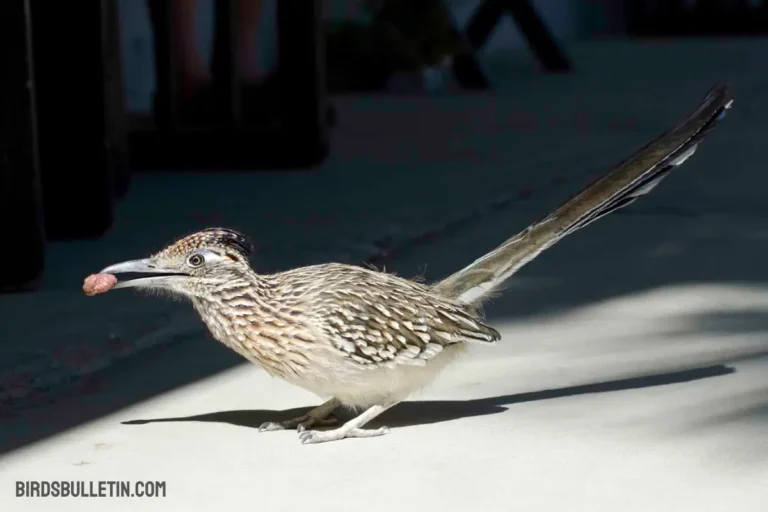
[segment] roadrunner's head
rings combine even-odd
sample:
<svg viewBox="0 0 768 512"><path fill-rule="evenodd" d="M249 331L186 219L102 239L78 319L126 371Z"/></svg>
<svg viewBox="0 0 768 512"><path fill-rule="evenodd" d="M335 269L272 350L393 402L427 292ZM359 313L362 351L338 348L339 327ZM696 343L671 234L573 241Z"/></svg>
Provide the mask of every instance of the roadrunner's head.
<svg viewBox="0 0 768 512"><path fill-rule="evenodd" d="M148 258L123 262L104 268L101 273L116 275L118 281L112 288L126 288L130 287L161 290L193 297L205 298L207 295L215 293L220 286L250 272L248 260L252 247L247 238L238 232L223 228L209 228L184 237Z"/></svg>

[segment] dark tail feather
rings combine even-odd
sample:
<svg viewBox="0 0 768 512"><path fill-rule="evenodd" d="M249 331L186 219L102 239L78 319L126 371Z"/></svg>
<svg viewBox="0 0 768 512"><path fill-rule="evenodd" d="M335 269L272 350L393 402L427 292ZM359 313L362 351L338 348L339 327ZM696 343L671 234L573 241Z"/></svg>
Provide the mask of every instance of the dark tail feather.
<svg viewBox="0 0 768 512"><path fill-rule="evenodd" d="M544 218L463 269L433 286L441 293L469 303L479 303L503 282L529 261L564 237L608 214L630 204L653 189L659 182L694 153L698 145L724 115L732 102L728 85L724 84L712 88L698 108L674 128L645 146Z"/></svg>

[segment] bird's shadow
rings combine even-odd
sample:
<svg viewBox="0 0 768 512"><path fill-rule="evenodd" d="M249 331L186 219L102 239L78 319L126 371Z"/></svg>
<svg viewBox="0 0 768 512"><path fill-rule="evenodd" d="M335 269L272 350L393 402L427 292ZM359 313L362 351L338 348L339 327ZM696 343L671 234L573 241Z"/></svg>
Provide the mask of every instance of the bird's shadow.
<svg viewBox="0 0 768 512"><path fill-rule="evenodd" d="M392 427L423 425L470 417L499 413L507 410L507 405L572 396L643 388L682 383L735 373L735 369L726 365L713 365L704 367L652 375L628 378L561 388L467 400L440 400L404 402L385 413L382 417L371 422L370 426L385 425ZM140 419L121 422L126 425L141 425L158 422L186 422L190 421L224 423L242 427L257 428L265 422L289 419L305 414L311 408L296 408L281 410L240 410L222 411L183 417Z"/></svg>

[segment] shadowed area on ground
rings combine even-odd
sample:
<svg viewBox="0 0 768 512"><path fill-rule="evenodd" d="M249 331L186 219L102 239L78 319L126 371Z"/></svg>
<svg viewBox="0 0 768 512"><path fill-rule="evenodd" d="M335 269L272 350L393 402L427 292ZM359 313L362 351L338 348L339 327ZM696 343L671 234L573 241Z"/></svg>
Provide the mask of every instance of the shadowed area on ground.
<svg viewBox="0 0 768 512"><path fill-rule="evenodd" d="M509 406L520 403L561 398L582 394L599 393L666 385L730 374L734 372L733 368L723 365L716 365L708 367L656 375L652 375L541 391L467 400L455 400L411 401L400 404L370 423L371 428L383 425L394 427L398 427L436 423L469 417L500 413L507 410ZM279 411L258 410L222 411L180 418L161 418L142 420L129 420L122 423L128 425L142 425L159 422L181 422L192 421L225 423L237 426L257 428L265 422L286 420L305 414L309 408L298 408Z"/></svg>

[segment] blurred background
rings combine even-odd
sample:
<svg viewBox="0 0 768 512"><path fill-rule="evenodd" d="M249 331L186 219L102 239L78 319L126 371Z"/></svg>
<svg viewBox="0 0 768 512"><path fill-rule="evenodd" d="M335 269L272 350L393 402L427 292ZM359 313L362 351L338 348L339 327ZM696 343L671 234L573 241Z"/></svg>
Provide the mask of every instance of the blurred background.
<svg viewBox="0 0 768 512"><path fill-rule="evenodd" d="M526 334L516 356L561 369L548 383L524 378L537 369L522 363L509 385L551 387L755 361L757 372L725 404L712 423L765 420L768 404L764 369L768 328L768 237L763 144L768 84L768 2L741 0L198 0L93 0L74 2L4 0L0 9L1 83L0 180L2 236L0 255L0 397L5 425L0 450L8 451L240 364L241 360L211 340L188 305L120 292L86 299L79 290L84 277L112 263L143 256L192 231L217 224L237 229L254 238L254 268L263 273L328 261L370 264L405 275L437 279L468 263L536 219L692 110L714 83L731 82L736 103L730 114L690 161L645 199L558 245L524 269L507 294L488 309L491 321ZM574 335L569 322L595 326L591 334ZM634 338L622 333L621 325L632 325Z"/></svg>

